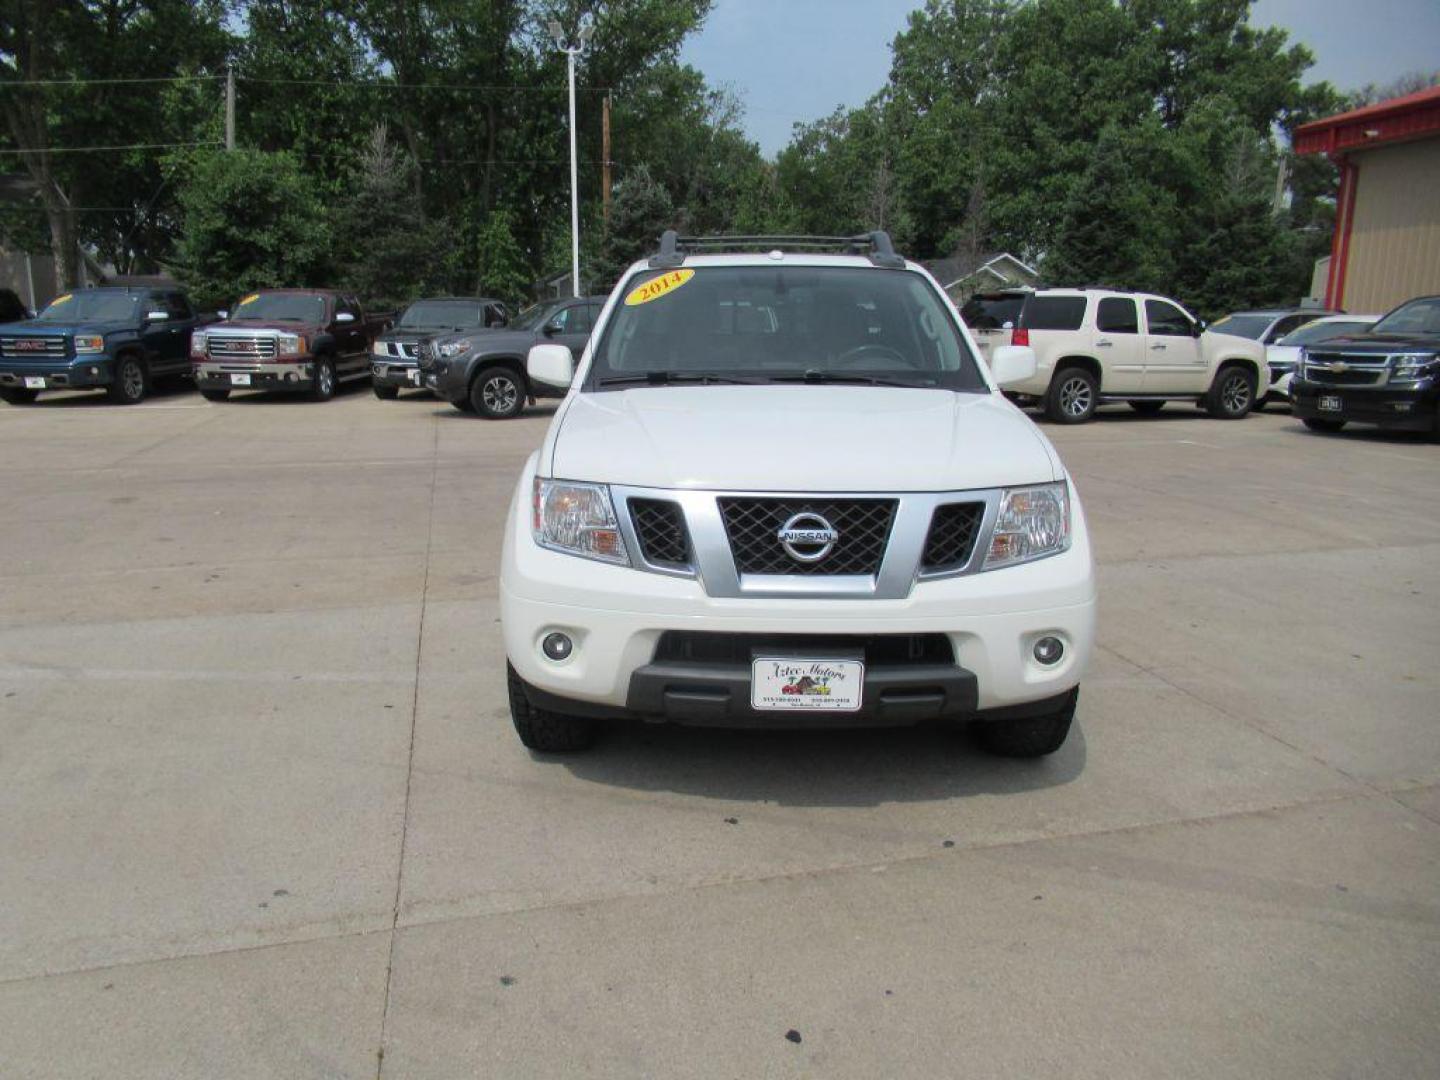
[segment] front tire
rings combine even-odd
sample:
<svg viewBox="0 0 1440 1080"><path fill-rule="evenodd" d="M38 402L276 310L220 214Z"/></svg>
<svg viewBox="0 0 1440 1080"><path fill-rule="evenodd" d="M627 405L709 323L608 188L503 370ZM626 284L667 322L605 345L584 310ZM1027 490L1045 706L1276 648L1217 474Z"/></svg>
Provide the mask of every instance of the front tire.
<svg viewBox="0 0 1440 1080"><path fill-rule="evenodd" d="M1346 422L1342 420L1336 420L1308 417L1301 419L1305 426L1311 430L1324 433L1339 433L1344 427Z"/></svg>
<svg viewBox="0 0 1440 1080"><path fill-rule="evenodd" d="M487 419L508 419L518 416L525 407L526 392L522 379L515 371L507 367L490 367L479 372L472 381L470 391L470 402L475 412Z"/></svg>
<svg viewBox="0 0 1440 1080"><path fill-rule="evenodd" d="M334 396L336 387L336 379L334 363L328 358L317 358L313 365L313 377L311 391L311 399L317 401L328 401Z"/></svg>
<svg viewBox="0 0 1440 1080"><path fill-rule="evenodd" d="M1205 401L1206 408L1211 416L1219 419L1236 420L1243 418L1250 412L1256 402L1256 377L1251 371L1236 365L1221 368Z"/></svg>
<svg viewBox="0 0 1440 1080"><path fill-rule="evenodd" d="M383 400L394 400L398 398L399 394L399 388L394 386L378 384L373 384L373 391L376 398Z"/></svg>
<svg viewBox="0 0 1440 1080"><path fill-rule="evenodd" d="M522 743L531 750L547 753L563 753L584 750L593 744L596 733L596 722L589 719L562 715L534 707L526 696L526 685L507 660L507 688L513 725Z"/></svg>
<svg viewBox="0 0 1440 1080"><path fill-rule="evenodd" d="M1063 745L1071 727L1078 697L1078 686L1070 694L1064 705L1053 714L1025 719L987 722L976 725L975 736L984 750L998 756L1021 758L1036 758L1051 754Z"/></svg>
<svg viewBox="0 0 1440 1080"><path fill-rule="evenodd" d="M1076 424L1090 421L1098 404L1099 388L1098 378L1086 368L1075 366L1061 368L1054 376L1045 396L1044 412L1052 422L1064 424Z"/></svg>
<svg viewBox="0 0 1440 1080"><path fill-rule="evenodd" d="M112 403L126 405L133 405L143 401L148 392L149 384L148 372L143 361L134 356L123 356L116 361L112 382L107 388L107 394Z"/></svg>
<svg viewBox="0 0 1440 1080"><path fill-rule="evenodd" d="M24 405L33 403L38 395L38 391L21 388L10 388L0 388L0 399L11 405Z"/></svg>

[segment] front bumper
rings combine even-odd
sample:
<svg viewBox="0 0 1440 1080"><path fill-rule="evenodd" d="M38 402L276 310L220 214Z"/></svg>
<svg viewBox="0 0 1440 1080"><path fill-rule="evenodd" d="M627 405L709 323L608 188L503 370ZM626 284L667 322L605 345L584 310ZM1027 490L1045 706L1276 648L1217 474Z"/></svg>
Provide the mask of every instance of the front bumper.
<svg viewBox="0 0 1440 1080"><path fill-rule="evenodd" d="M398 362L392 359L378 360L372 360L371 368L373 382L376 386L401 388L423 388L420 369L415 363Z"/></svg>
<svg viewBox="0 0 1440 1080"><path fill-rule="evenodd" d="M1432 379L1404 388L1359 388L1326 386L1297 380L1291 383L1292 408L1296 417L1374 424L1393 430L1431 432L1440 429L1440 385ZM1320 408L1322 399L1338 399L1339 408Z"/></svg>
<svg viewBox="0 0 1440 1080"><path fill-rule="evenodd" d="M1081 506L1072 501L1075 537L1069 552L1033 563L965 576L917 582L907 597L893 600L710 597L698 580L609 565L539 548L529 534L528 499L517 498L506 529L500 586L503 633L509 660L541 704L586 715L628 715L690 723L785 726L904 723L982 715L991 710L1031 706L1042 711L1078 685L1092 649L1096 611L1092 562ZM844 637L944 635L952 663L868 668L861 713L756 712L750 708L749 663L688 664L656 658L666 631L789 639L796 656ZM567 634L575 644L569 658L558 662L545 658L539 643L555 630ZM1065 654L1048 667L1033 658L1034 642L1049 635L1061 639ZM530 492L528 469L519 491Z"/></svg>
<svg viewBox="0 0 1440 1080"><path fill-rule="evenodd" d="M468 397L469 388L465 378L465 365L466 357L462 355L439 362L443 367L437 365L421 371L421 385L443 399L450 402L460 402Z"/></svg>
<svg viewBox="0 0 1440 1080"><path fill-rule="evenodd" d="M109 386L113 381L111 357L97 354L80 358L65 366L30 364L13 360L0 361L0 385L8 389L57 390L90 388ZM43 380L43 385L36 385L36 380Z"/></svg>
<svg viewBox="0 0 1440 1080"><path fill-rule="evenodd" d="M281 391L308 391L313 381L313 366L307 362L278 362L245 364L230 362L204 361L193 366L196 386L201 389L227 389Z"/></svg>

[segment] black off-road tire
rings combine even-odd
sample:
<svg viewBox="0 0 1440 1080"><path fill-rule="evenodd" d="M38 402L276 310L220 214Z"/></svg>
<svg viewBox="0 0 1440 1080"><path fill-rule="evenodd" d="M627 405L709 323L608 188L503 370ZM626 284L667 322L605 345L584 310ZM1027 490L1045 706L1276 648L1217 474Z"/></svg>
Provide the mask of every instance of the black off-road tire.
<svg viewBox="0 0 1440 1080"><path fill-rule="evenodd" d="M1236 364L1229 364L1220 369L1205 399L1205 407L1211 416L1218 419L1235 420L1244 418L1253 409L1257 396L1256 376L1251 370Z"/></svg>
<svg viewBox="0 0 1440 1080"><path fill-rule="evenodd" d="M1044 413L1051 422L1063 424L1078 424L1091 420L1098 405L1099 391L1099 379L1087 369L1073 364L1058 369L1053 376L1044 398Z"/></svg>
<svg viewBox="0 0 1440 1080"><path fill-rule="evenodd" d="M38 395L38 391L30 389L11 387L0 388L0 399L11 405L24 405L33 403Z"/></svg>
<svg viewBox="0 0 1440 1080"><path fill-rule="evenodd" d="M398 398L399 394L399 388L391 385L371 384L375 397L382 400L394 400Z"/></svg>
<svg viewBox="0 0 1440 1080"><path fill-rule="evenodd" d="M1071 727L1078 697L1078 687L1072 691L1063 707L1050 715L1018 720L1005 720L982 723L974 726L974 735L983 749L994 755L1019 758L1034 758L1048 755L1059 749L1065 741Z"/></svg>
<svg viewBox="0 0 1440 1080"><path fill-rule="evenodd" d="M1162 401L1151 401L1141 400L1139 401L1131 401L1128 403L1133 410L1139 414L1148 416L1158 414L1163 408L1166 402Z"/></svg>
<svg viewBox="0 0 1440 1080"><path fill-rule="evenodd" d="M310 395L312 400L321 402L328 401L334 397L336 390L336 377L334 361L329 357L317 357L313 363L313 374Z"/></svg>
<svg viewBox="0 0 1440 1080"><path fill-rule="evenodd" d="M115 361L112 381L107 388L107 396L112 403L124 405L134 405L144 400L148 393L150 382L146 363L140 358L133 355L124 355Z"/></svg>
<svg viewBox="0 0 1440 1080"><path fill-rule="evenodd" d="M526 684L507 661L507 689L513 725L522 743L531 750L548 753L566 753L588 749L594 742L596 735L596 722L592 719L562 715L534 707L526 696Z"/></svg>
<svg viewBox="0 0 1440 1080"><path fill-rule="evenodd" d="M1344 427L1347 421L1311 417L1301 418L1305 426L1311 430L1324 433L1339 433Z"/></svg>
<svg viewBox="0 0 1440 1080"><path fill-rule="evenodd" d="M525 408L527 393L523 378L509 366L490 366L479 371L471 381L469 398L472 409L479 415L487 419L500 420L513 418L520 415Z"/></svg>
<svg viewBox="0 0 1440 1080"><path fill-rule="evenodd" d="M225 402L230 396L230 389L201 389L201 394L204 399L211 402Z"/></svg>

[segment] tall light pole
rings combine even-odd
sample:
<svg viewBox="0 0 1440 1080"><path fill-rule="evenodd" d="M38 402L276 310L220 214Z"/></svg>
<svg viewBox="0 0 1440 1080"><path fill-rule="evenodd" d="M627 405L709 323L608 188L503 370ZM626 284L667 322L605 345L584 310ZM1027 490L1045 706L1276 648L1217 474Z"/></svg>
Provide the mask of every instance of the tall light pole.
<svg viewBox="0 0 1440 1080"><path fill-rule="evenodd" d="M557 48L567 54L569 94L569 125L572 219L572 280L573 296L581 296L580 267L577 142L576 119L576 57L585 50L593 33L593 22L588 14L581 18L574 40L568 38L558 20L550 20L547 29Z"/></svg>

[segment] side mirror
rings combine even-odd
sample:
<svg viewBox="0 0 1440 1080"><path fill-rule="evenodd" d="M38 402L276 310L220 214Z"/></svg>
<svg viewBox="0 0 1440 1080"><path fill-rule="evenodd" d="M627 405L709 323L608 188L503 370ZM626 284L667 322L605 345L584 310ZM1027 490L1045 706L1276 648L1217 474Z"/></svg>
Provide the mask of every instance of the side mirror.
<svg viewBox="0 0 1440 1080"><path fill-rule="evenodd" d="M574 378L574 360L570 349L562 345L543 344L532 347L528 354L526 369L530 381L560 388L569 388Z"/></svg>
<svg viewBox="0 0 1440 1080"><path fill-rule="evenodd" d="M1207 323L1203 320L1197 320L1192 324L1193 328L1193 333L1196 338L1198 338L1204 333L1207 328Z"/></svg>
<svg viewBox="0 0 1440 1080"><path fill-rule="evenodd" d="M556 319L552 319L543 325L542 332L547 337L553 336L563 331L563 326L560 321Z"/></svg>
<svg viewBox="0 0 1440 1080"><path fill-rule="evenodd" d="M161 322L168 321L170 317L167 311L160 310L154 310L146 312L145 319L146 322Z"/></svg>
<svg viewBox="0 0 1440 1080"><path fill-rule="evenodd" d="M1003 389L1032 378L1037 370L1037 362L1034 350L1026 346L1004 346L994 350L989 359L990 372L994 381Z"/></svg>
<svg viewBox="0 0 1440 1080"><path fill-rule="evenodd" d="M221 321L228 319L229 315L229 310L220 310L215 313Z"/></svg>
<svg viewBox="0 0 1440 1080"><path fill-rule="evenodd" d="M336 316L336 324L349 324L355 322L355 316L349 312L339 312Z"/></svg>

